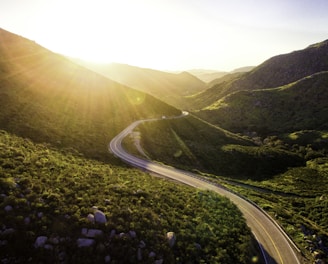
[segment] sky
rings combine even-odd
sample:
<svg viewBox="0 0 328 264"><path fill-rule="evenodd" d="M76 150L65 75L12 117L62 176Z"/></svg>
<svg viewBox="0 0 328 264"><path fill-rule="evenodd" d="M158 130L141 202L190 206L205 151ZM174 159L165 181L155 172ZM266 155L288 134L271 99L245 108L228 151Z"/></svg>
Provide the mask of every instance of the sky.
<svg viewBox="0 0 328 264"><path fill-rule="evenodd" d="M211 69L222 71L229 71L240 67L258 65L273 56L305 48L312 44L328 39L328 0L323 0L0 0L0 28L25 37L57 53L92 61L105 63L114 62L161 70Z"/></svg>

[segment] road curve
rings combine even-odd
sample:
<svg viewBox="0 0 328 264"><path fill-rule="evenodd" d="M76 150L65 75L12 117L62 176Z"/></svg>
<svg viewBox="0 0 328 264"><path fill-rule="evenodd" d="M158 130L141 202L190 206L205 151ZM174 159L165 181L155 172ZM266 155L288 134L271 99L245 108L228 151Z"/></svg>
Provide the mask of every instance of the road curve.
<svg viewBox="0 0 328 264"><path fill-rule="evenodd" d="M130 125L114 138L112 140L109 145L109 150L118 157L129 164L146 170L200 189L211 190L230 199L241 211L246 219L247 225L251 228L252 232L257 240L262 251L264 260L266 264L301 264L295 252L295 248L283 230L262 210L252 203L221 186L205 181L195 174L145 160L136 157L126 152L122 146L122 140L137 126L141 123L153 121L160 119L148 119L136 121ZM183 112L182 117L188 114L187 112Z"/></svg>

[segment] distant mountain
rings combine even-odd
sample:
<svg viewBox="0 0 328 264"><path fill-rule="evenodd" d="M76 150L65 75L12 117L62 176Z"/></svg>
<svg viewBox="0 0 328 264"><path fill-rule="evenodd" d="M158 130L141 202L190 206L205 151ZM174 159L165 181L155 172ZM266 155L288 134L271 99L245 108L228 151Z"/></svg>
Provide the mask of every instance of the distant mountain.
<svg viewBox="0 0 328 264"><path fill-rule="evenodd" d="M201 69L193 69L191 70L187 70L187 72L188 72L195 76L201 80L207 83L212 81L212 80L220 78L228 74L228 72L222 71L211 70Z"/></svg>
<svg viewBox="0 0 328 264"><path fill-rule="evenodd" d="M246 66L242 67L235 69L229 73L247 72L248 72L254 69L256 67L254 66Z"/></svg>
<svg viewBox="0 0 328 264"><path fill-rule="evenodd" d="M229 82L220 83L212 87L197 95L197 97L193 97L189 103L194 109L201 109L214 103L226 95L236 91L245 90L250 90L272 88L288 84L315 73L328 70L328 40L312 45L302 50L296 51L286 54L276 56L269 59L257 67L243 75L239 78Z"/></svg>
<svg viewBox="0 0 328 264"><path fill-rule="evenodd" d="M0 103L1 107L0 118L0 129L40 142L47 142L63 148L75 148L89 157L103 159L108 158L107 144L115 135L131 122L137 119L143 118L177 114L181 112L151 96L113 81L74 63L63 57L53 53L31 41L1 29L0 30Z"/></svg>
<svg viewBox="0 0 328 264"><path fill-rule="evenodd" d="M167 103L179 108L184 108L184 97L202 91L206 88L206 84L188 72L183 72L178 74L165 72L149 69L123 64L116 63L108 64L96 64L80 61L76 61L80 64L111 79L128 86L150 94L158 98Z"/></svg>

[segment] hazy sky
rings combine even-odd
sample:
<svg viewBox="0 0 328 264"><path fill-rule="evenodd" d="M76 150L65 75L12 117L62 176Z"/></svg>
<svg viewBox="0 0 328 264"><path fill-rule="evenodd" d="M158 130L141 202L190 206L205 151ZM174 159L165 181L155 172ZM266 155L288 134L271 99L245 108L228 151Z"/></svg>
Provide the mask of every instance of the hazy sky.
<svg viewBox="0 0 328 264"><path fill-rule="evenodd" d="M55 52L96 61L125 63L138 66L164 70L184 70L196 68L223 70L231 70L242 66L257 65L272 56L304 48L311 44L328 39L328 0L0 0L0 27L30 39Z"/></svg>

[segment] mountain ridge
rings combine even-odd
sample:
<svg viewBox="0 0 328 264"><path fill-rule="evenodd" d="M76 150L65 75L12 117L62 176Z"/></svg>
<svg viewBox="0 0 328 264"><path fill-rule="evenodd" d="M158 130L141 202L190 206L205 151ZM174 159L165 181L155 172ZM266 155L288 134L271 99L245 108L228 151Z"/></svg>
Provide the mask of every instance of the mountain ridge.
<svg viewBox="0 0 328 264"><path fill-rule="evenodd" d="M232 82L226 83L220 83L209 88L190 100L189 105L195 109L199 110L212 104L226 95L235 91L242 90L253 90L278 87L295 81L318 72L328 70L328 40L311 45L304 49L295 51L285 54L278 55L268 59L261 64Z"/></svg>

